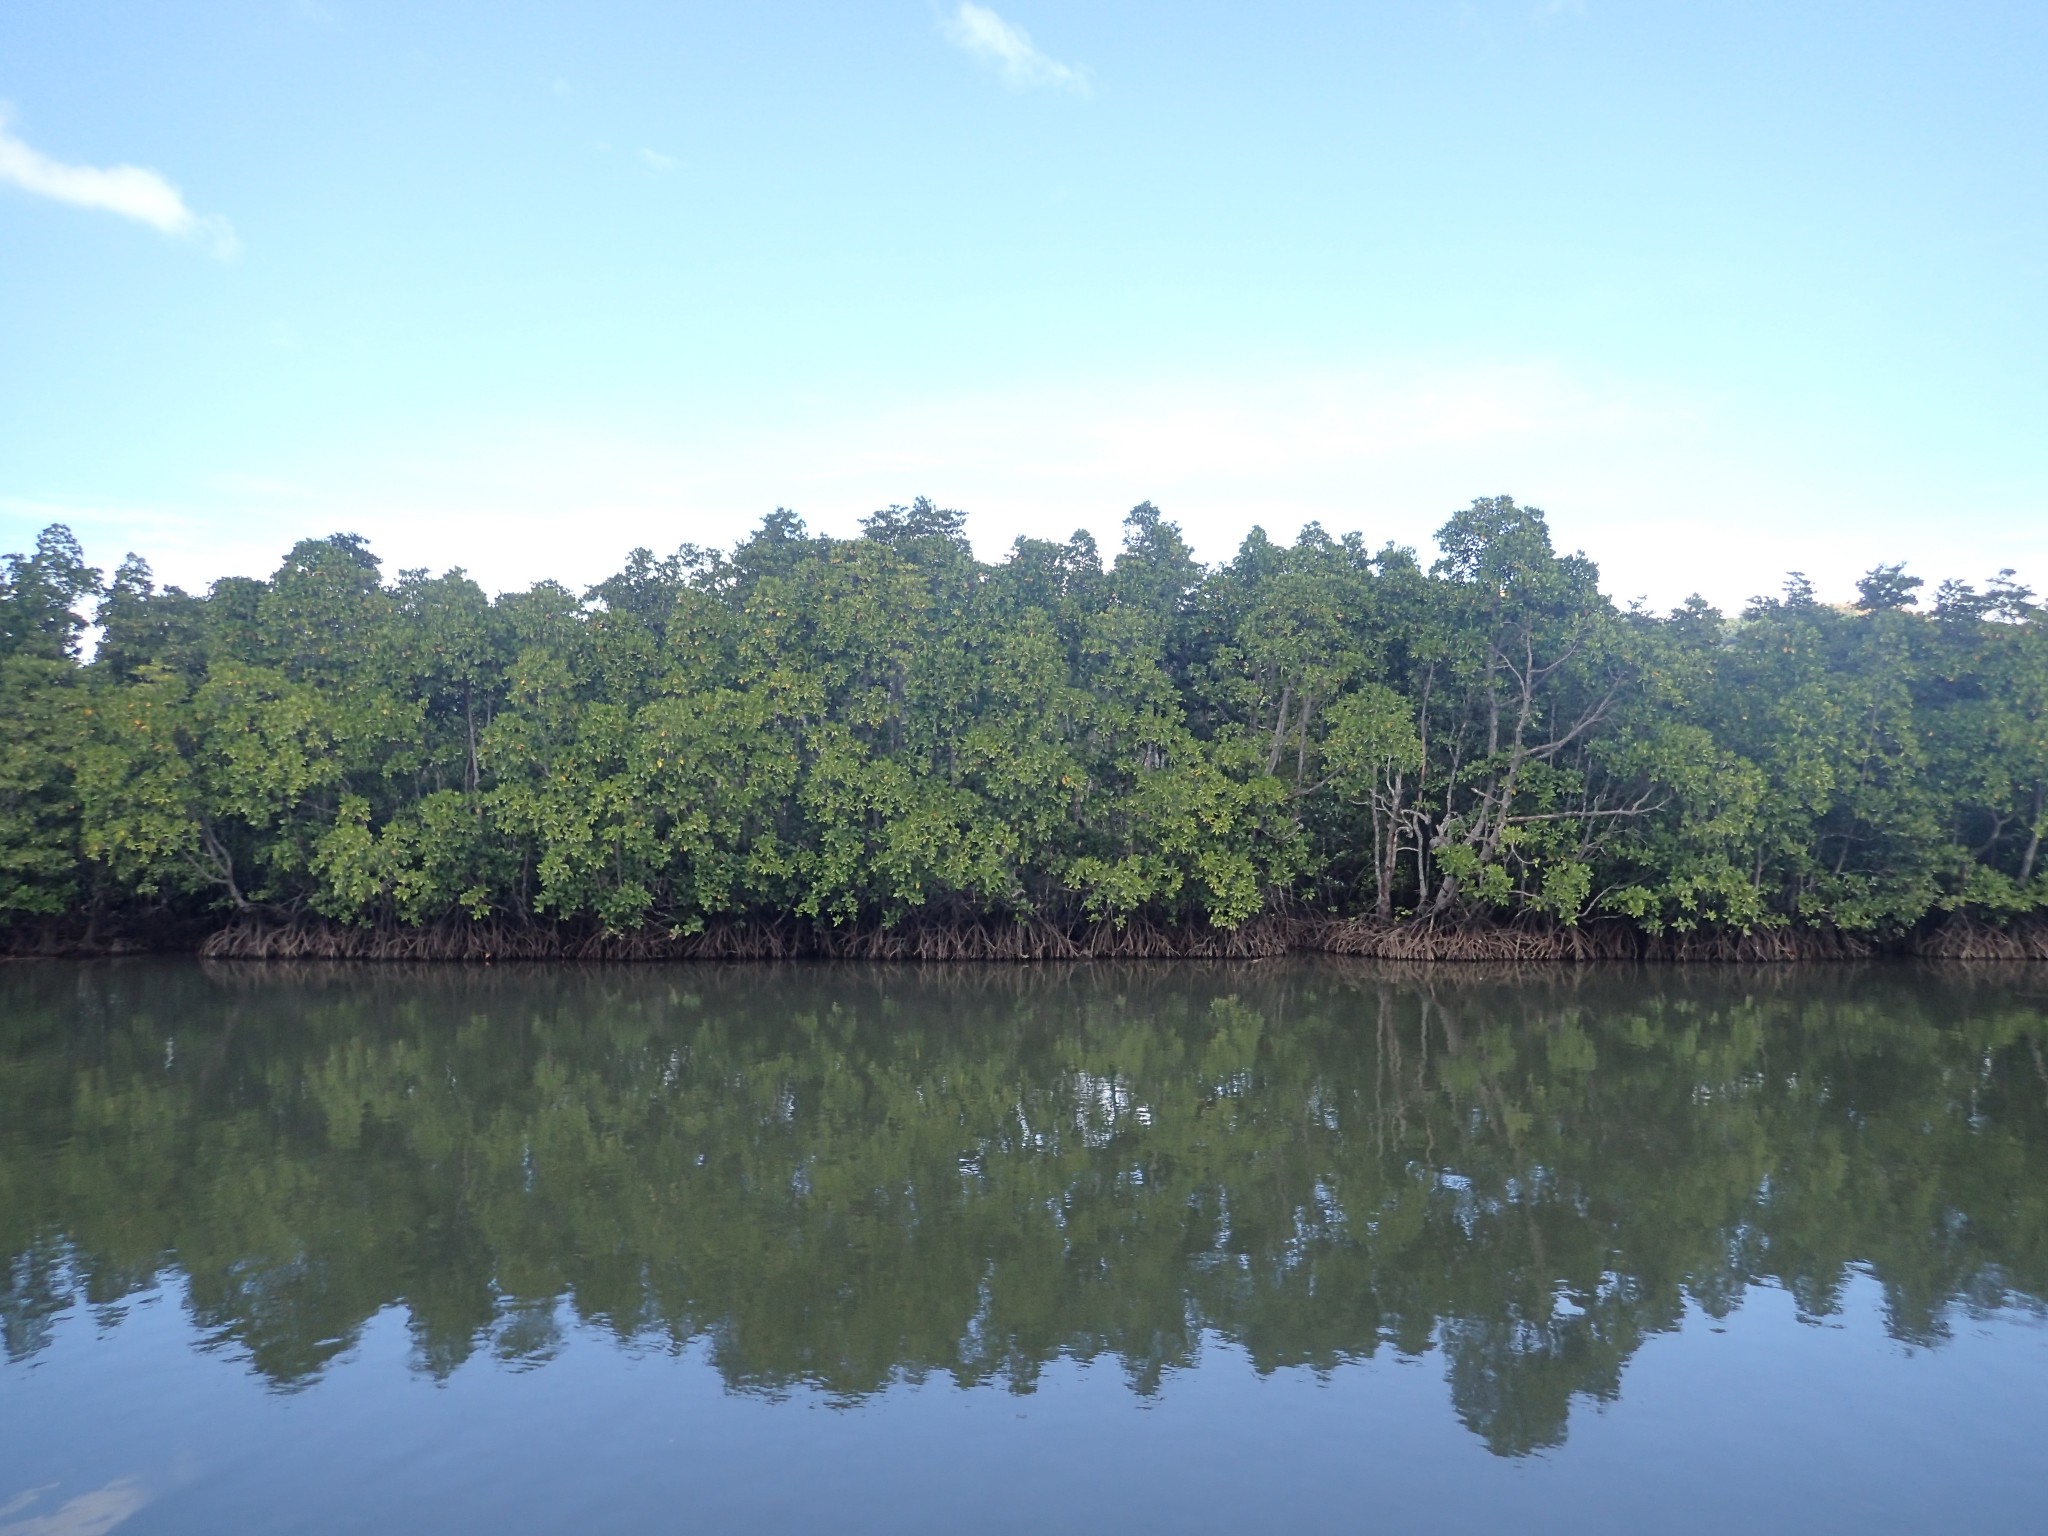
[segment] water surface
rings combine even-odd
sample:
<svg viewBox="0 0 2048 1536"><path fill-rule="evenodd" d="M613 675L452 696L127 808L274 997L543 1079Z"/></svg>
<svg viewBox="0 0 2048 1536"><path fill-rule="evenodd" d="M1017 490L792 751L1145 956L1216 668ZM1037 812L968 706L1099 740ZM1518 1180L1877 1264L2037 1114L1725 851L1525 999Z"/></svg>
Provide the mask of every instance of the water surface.
<svg viewBox="0 0 2048 1536"><path fill-rule="evenodd" d="M1493 971L1309 963L1048 968L297 968L138 962L0 968L0 1536L219 1530L1036 1530L1104 1520L1171 1530L2040 1530L2048 1459L2048 976L2041 968Z"/></svg>

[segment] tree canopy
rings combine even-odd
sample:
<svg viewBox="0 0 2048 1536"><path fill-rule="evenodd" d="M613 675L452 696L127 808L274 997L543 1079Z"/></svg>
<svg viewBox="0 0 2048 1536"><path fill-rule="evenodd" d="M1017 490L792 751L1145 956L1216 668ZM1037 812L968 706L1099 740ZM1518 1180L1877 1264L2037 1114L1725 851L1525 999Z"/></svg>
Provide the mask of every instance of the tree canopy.
<svg viewBox="0 0 2048 1536"><path fill-rule="evenodd" d="M1883 940L1950 917L2004 924L2048 909L2048 618L2007 571L1981 587L1947 581L1923 608L1920 579L1880 564L1849 607L1821 604L1802 576L1730 617L1696 599L1664 616L1615 605L1584 555L1558 553L1541 512L1494 496L1448 520L1434 561L1310 525L1288 546L1255 529L1229 563L1205 569L1158 508L1137 506L1109 563L1091 538L1020 539L1003 561L976 559L957 513L922 500L874 512L855 539L822 538L780 509L733 550L633 551L620 573L580 594L553 582L492 598L461 571L387 573L359 537L301 541L268 580L222 579L201 596L159 586L138 556L105 579L58 526L0 572L0 928L126 926L192 932L236 918L397 930L484 922L671 936L764 921L842 932L974 924L1231 929L1295 916L1441 925L1627 926L1647 934L1816 930Z"/></svg>

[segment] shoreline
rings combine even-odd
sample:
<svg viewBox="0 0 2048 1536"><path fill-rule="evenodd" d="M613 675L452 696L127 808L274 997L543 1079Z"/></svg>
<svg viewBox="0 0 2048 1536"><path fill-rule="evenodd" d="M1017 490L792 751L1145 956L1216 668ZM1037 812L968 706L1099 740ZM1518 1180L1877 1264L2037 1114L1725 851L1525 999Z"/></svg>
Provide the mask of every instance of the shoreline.
<svg viewBox="0 0 2048 1536"><path fill-rule="evenodd" d="M2048 961L2048 922L2033 920L2005 927L1957 917L1888 938L1791 928L1653 934L1622 921L1547 926L1387 923L1362 918L1268 917L1232 929L1139 922L1074 925L990 922L835 928L796 921L723 923L692 934L658 930L616 933L571 925L458 922L419 927L363 927L322 920L240 920L209 929L187 924L71 930L57 924L0 936L0 959L93 958L146 954L189 954L211 961L333 960L372 963L565 961L641 962L817 960L936 963L1018 963L1107 960L1250 960L1316 954L1388 961L1514 963L1836 963L1889 958L1982 961Z"/></svg>

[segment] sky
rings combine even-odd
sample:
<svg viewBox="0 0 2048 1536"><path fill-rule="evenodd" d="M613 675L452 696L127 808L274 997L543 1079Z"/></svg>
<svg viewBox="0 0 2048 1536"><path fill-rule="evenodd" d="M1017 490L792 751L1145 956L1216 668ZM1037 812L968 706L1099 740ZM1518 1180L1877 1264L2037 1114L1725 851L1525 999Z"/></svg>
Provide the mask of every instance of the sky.
<svg viewBox="0 0 2048 1536"><path fill-rule="evenodd" d="M730 545L779 505L838 535L874 508L922 495L963 510L980 554L1085 527L1113 551L1125 510L1149 498L1219 561L1257 524L1284 541L1305 523L1416 547L1472 497L1505 493L1546 510L1559 545L1590 554L1615 598L1668 606L1697 591L1731 610L1801 569L1832 599L1879 561L1977 581L2007 566L2048 587L2048 3L1980 0L1349 0L1345 3L1025 0L485 3L480 0L6 0L0 16L0 551L61 520L104 567L136 549L170 582L267 573L295 539L351 530L398 568L462 566L492 590L602 580L633 546Z"/></svg>

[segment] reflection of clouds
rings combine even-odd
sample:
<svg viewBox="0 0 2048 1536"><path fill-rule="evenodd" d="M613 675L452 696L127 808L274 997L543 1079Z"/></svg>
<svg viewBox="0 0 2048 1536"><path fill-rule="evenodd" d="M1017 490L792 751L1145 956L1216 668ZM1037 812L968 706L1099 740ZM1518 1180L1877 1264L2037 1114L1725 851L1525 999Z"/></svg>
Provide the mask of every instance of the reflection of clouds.
<svg viewBox="0 0 2048 1536"><path fill-rule="evenodd" d="M0 1536L103 1536L144 1508L149 1497L131 1480L122 1477L101 1488L70 1499L50 1513L0 1524ZM20 1513L39 1501L43 1494L58 1485L50 1484L28 1491L0 1507L0 1519Z"/></svg>

